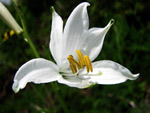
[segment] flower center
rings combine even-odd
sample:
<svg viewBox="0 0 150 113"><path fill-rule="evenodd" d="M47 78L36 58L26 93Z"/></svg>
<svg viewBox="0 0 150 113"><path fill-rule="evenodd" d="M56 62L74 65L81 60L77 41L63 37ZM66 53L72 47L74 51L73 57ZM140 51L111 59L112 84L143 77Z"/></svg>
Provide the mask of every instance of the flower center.
<svg viewBox="0 0 150 113"><path fill-rule="evenodd" d="M78 71L79 70L84 68L85 67L86 67L88 74L90 71L93 72L93 69L90 58L89 59L88 55L83 56L82 52L80 50L76 50L77 55L78 57L78 61L74 59L72 55L70 55L66 58L69 60L70 65L70 69L71 69L73 74L77 73Z"/></svg>

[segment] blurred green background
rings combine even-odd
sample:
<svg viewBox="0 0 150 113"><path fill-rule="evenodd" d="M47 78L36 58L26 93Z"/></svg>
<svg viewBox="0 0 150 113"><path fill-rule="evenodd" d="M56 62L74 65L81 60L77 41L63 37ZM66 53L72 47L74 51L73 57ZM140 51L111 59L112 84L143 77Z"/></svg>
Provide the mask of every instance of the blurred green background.
<svg viewBox="0 0 150 113"><path fill-rule="evenodd" d="M90 27L103 27L113 18L116 22L107 34L105 39L103 48L100 55L96 60L101 60L106 59L115 61L123 65L129 69L134 73L140 73L140 77L134 81L128 81L122 84L106 86L102 85L96 85L87 89L82 89L72 88L65 85L54 83L60 95L65 101L70 113L150 113L150 84L149 86L150 78L150 16L150 0L86 0L91 4L88 8L88 12L90 21ZM3 36L5 32L9 32L10 28L0 19L0 113L64 113L63 109L57 98L50 84L44 84L36 85L31 83L26 86L23 90L16 94L12 90L13 78L18 68L24 63L35 57L27 42L23 38L22 34L18 36L14 35L7 40L3 42ZM51 25L51 15L50 6L54 6L55 9L65 22L71 12L79 3L84 2L80 0L20 0L20 8L25 17L25 19L30 36L38 51L41 57L48 59L49 55L51 57L49 50L49 45ZM21 23L15 9L12 4L6 6L20 25Z"/></svg>

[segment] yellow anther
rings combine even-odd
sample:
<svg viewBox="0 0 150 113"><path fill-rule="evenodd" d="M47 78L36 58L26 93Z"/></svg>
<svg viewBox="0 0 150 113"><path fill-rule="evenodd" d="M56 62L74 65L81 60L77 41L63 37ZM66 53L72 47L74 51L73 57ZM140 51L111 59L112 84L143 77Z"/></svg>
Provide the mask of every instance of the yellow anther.
<svg viewBox="0 0 150 113"><path fill-rule="evenodd" d="M73 64L77 66L79 70L80 68L81 70L81 67L79 63L74 59L72 55L70 55L66 58L69 60L70 64Z"/></svg>
<svg viewBox="0 0 150 113"><path fill-rule="evenodd" d="M78 57L79 63L78 61L74 59L72 55L70 55L66 58L69 60L70 66L71 69L73 74L77 73L77 77L79 74L76 72L79 70L82 68L84 68L85 65L87 69L88 74L90 71L93 72L93 69L90 58L86 55L84 57L81 51L80 50L76 50L76 52ZM100 72L99 75L101 74ZM78 70L77 69L78 67Z"/></svg>
<svg viewBox="0 0 150 113"><path fill-rule="evenodd" d="M9 34L11 35L9 36L13 36L15 33L15 31L14 30L10 30Z"/></svg>
<svg viewBox="0 0 150 113"><path fill-rule="evenodd" d="M75 74L77 71L77 69L75 65L74 64L70 64L70 68L71 68L73 74Z"/></svg>
<svg viewBox="0 0 150 113"><path fill-rule="evenodd" d="M88 60L86 56L84 56L85 66L86 64L87 71L89 74L89 67Z"/></svg>
<svg viewBox="0 0 150 113"><path fill-rule="evenodd" d="M74 56L70 55L67 57L71 57L74 58L72 57Z"/></svg>
<svg viewBox="0 0 150 113"><path fill-rule="evenodd" d="M93 69L90 59L87 55L84 56L84 60L87 70L88 74L90 70L92 73L93 71Z"/></svg>
<svg viewBox="0 0 150 113"><path fill-rule="evenodd" d="M83 69L85 62L84 64L84 59L83 55L80 50L76 50L76 51L78 57L79 63Z"/></svg>
<svg viewBox="0 0 150 113"><path fill-rule="evenodd" d="M92 64L90 58L86 55L88 60L90 70L91 70L92 73L93 71L93 69Z"/></svg>
<svg viewBox="0 0 150 113"><path fill-rule="evenodd" d="M7 33L7 32L4 33L4 37L3 41L6 41L9 37Z"/></svg>

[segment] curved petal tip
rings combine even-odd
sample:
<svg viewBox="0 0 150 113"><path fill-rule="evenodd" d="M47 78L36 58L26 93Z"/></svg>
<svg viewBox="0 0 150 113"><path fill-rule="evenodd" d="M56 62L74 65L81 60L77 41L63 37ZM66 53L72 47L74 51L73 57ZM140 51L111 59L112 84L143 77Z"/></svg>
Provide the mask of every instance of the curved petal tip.
<svg viewBox="0 0 150 113"><path fill-rule="evenodd" d="M111 19L107 25L107 26L104 27L104 30L106 34L108 31L114 23L116 21L113 19Z"/></svg>
<svg viewBox="0 0 150 113"><path fill-rule="evenodd" d="M13 85L12 86L13 91L16 93L21 89L17 86L20 86L18 85L18 81L14 81Z"/></svg>
<svg viewBox="0 0 150 113"><path fill-rule="evenodd" d="M54 12L55 10L53 6L50 7L51 12Z"/></svg>
<svg viewBox="0 0 150 113"><path fill-rule="evenodd" d="M83 2L78 5L83 5L81 4L88 6L90 6L90 3L87 2Z"/></svg>
<svg viewBox="0 0 150 113"><path fill-rule="evenodd" d="M107 29L105 30L109 30L110 27L114 24L115 20L113 19L111 19L105 28Z"/></svg>
<svg viewBox="0 0 150 113"><path fill-rule="evenodd" d="M112 19L109 21L110 25L113 25L115 21L116 20Z"/></svg>
<svg viewBox="0 0 150 113"><path fill-rule="evenodd" d="M133 80L137 79L139 77L140 73L136 74L131 75L135 78Z"/></svg>

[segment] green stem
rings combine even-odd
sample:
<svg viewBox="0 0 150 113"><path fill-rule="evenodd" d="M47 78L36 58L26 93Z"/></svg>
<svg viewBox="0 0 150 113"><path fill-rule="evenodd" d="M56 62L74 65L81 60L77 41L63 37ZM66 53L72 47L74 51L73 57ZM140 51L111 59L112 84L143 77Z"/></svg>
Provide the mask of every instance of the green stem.
<svg viewBox="0 0 150 113"><path fill-rule="evenodd" d="M55 95L59 101L62 106L65 113L69 113L69 111L64 101L59 94L57 88L56 88L54 83L51 83L52 88L55 93Z"/></svg>
<svg viewBox="0 0 150 113"><path fill-rule="evenodd" d="M69 111L64 101L61 97L58 92L57 86L53 83L50 83L51 86L54 92L56 97L60 103L63 108L63 110L66 112L64 113L69 113ZM47 55L50 61L51 59L52 61L51 55L50 57L49 52L47 52L46 48L43 46L44 51Z"/></svg>
<svg viewBox="0 0 150 113"><path fill-rule="evenodd" d="M23 34L24 38L29 44L36 58L39 58L40 57L34 45L33 44L28 32L25 21L24 22L24 17L22 12L21 11L14 2L14 6L18 14L21 21L21 22L23 29Z"/></svg>
<svg viewBox="0 0 150 113"><path fill-rule="evenodd" d="M15 3L14 4L14 5L18 14L19 14L20 19L22 24L23 30L23 34L25 39L27 39L27 41L29 44L36 58L39 58L40 56L37 51L33 43L32 42L32 41L28 33L27 28L25 23L23 14L20 9L19 9ZM65 113L69 113L69 111L64 101L60 96L58 92L58 91L53 83L52 84L52 88L55 93L58 100L63 108L63 109ZM37 93L40 97L42 100L43 102L44 100L43 96L39 93ZM38 92L34 86L33 89L36 91L34 92Z"/></svg>
<svg viewBox="0 0 150 113"><path fill-rule="evenodd" d="M122 51L121 47L123 46L121 45L120 41L121 43L120 39L121 35L118 29L119 28L115 28L116 36L116 43L118 51L118 57L120 62L123 63L122 56L121 58Z"/></svg>
<svg viewBox="0 0 150 113"><path fill-rule="evenodd" d="M36 50L36 49L31 40L28 34L28 32L26 28L25 22L23 18L19 18L21 19L21 21L23 28L24 32L23 33L24 37L28 40L27 41L32 49L33 53L34 53L35 57L39 58L40 57L37 51Z"/></svg>
<svg viewBox="0 0 150 113"><path fill-rule="evenodd" d="M43 103L46 103L46 101L36 88L35 88L33 84L31 84L31 85L33 89L35 93L36 91L36 93L40 99L41 99Z"/></svg>
<svg viewBox="0 0 150 113"><path fill-rule="evenodd" d="M50 98L50 101L52 108L55 110L52 112L56 113L56 107L54 105L53 99L52 98L49 92L49 91L44 84L42 84L46 92L47 93L49 98Z"/></svg>
<svg viewBox="0 0 150 113"><path fill-rule="evenodd" d="M15 3L13 3L14 6L18 14L21 21L21 22L23 29L23 34L25 41L26 39L29 44L36 58L37 56L37 58L40 57L37 51L36 50L36 49L33 44L29 36L26 26L25 22L23 18L23 16L21 10L17 7ZM41 101L45 103L46 102L44 98L43 97L34 86L35 85L31 85L33 89L39 97L41 100Z"/></svg>

